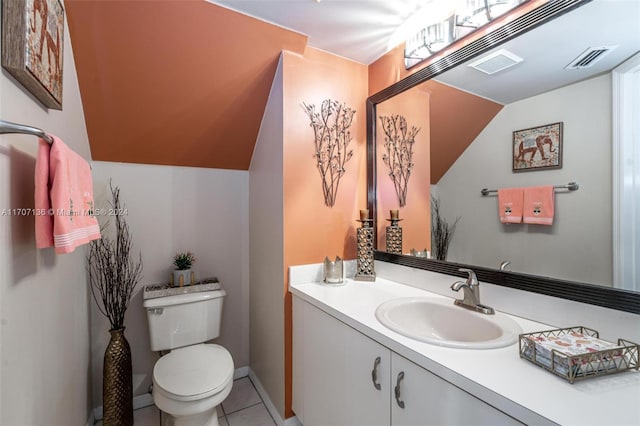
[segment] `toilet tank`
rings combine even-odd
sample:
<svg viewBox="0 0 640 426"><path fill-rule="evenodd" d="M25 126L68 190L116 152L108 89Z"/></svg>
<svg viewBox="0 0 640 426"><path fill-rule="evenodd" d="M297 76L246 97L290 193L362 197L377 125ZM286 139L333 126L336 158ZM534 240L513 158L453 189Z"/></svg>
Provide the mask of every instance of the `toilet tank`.
<svg viewBox="0 0 640 426"><path fill-rule="evenodd" d="M183 294L154 298L145 300L143 305L146 310L149 327L151 347L152 351L168 350L204 342L219 337L222 313L223 298L226 294L223 289L216 290Z"/></svg>

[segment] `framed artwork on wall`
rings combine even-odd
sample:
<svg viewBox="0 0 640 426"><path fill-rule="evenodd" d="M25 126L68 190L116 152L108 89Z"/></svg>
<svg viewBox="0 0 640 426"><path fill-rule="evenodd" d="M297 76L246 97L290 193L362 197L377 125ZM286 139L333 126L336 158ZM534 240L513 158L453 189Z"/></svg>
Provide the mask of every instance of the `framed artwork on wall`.
<svg viewBox="0 0 640 426"><path fill-rule="evenodd" d="M513 132L513 172L526 172L538 170L554 169L558 169L562 168L562 122L558 122L521 130L517 130Z"/></svg>
<svg viewBox="0 0 640 426"><path fill-rule="evenodd" d="M558 122L550 124L514 131L512 145L513 153L513 172L520 172L562 168L562 145L563 123Z"/></svg>
<svg viewBox="0 0 640 426"><path fill-rule="evenodd" d="M59 0L23 0L21 1L3 1L2 6L2 66L21 84L46 107L53 109L62 110L64 23L64 10Z"/></svg>

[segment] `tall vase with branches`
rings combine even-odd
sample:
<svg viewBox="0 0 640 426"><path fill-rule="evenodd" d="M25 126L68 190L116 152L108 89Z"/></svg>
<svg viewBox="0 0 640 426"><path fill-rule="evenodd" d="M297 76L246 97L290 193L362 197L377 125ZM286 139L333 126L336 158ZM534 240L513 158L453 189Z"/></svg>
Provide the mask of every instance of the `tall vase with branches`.
<svg viewBox="0 0 640 426"><path fill-rule="evenodd" d="M103 376L103 416L105 425L133 425L133 401L131 351L124 334L124 318L134 290L142 276L142 259L140 253L136 262L131 255L132 239L128 225L122 215L115 215L115 233L113 239L103 235L102 239L91 241L87 258L87 268L93 297L100 311L109 321L111 338L104 355ZM126 211L120 203L120 189L112 186L110 181L112 200L110 204L113 212ZM107 223L103 228L104 232L108 227Z"/></svg>
<svg viewBox="0 0 640 426"><path fill-rule="evenodd" d="M453 223L454 224L449 224L447 220L442 217L440 210L440 203L439 199L432 196L431 199L431 229L432 251L432 256L438 260L446 260L449 246L455 232L455 229L457 224L461 218L457 217Z"/></svg>

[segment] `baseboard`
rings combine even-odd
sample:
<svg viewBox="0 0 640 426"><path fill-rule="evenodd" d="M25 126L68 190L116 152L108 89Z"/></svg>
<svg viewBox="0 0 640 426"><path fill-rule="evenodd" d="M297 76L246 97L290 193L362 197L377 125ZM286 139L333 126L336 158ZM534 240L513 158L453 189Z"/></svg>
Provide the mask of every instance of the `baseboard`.
<svg viewBox="0 0 640 426"><path fill-rule="evenodd" d="M285 420L281 416L265 390L257 376L249 367L248 370L248 375L262 399L266 408L274 420L277 426L302 426L302 425L296 416L292 417Z"/></svg>
<svg viewBox="0 0 640 426"><path fill-rule="evenodd" d="M133 399L133 409L136 410L140 408L143 408L148 406L153 405L153 398L151 393L146 393L141 395L135 396ZM93 409L93 416L92 414L93 419L89 419L94 421L90 424L92 424L96 421L102 420L103 416L103 406L100 406Z"/></svg>
<svg viewBox="0 0 640 426"><path fill-rule="evenodd" d="M253 370L249 369L249 377L254 385L258 393L261 397L267 409L271 415L275 422L277 426L284 426L284 421L279 413L277 409L269 397L268 394L262 385L260 381L256 375Z"/></svg>
<svg viewBox="0 0 640 426"><path fill-rule="evenodd" d="M234 372L233 379L236 380L240 378L247 377L249 374L249 367L247 366L243 366L245 367L240 367L235 369Z"/></svg>
<svg viewBox="0 0 640 426"><path fill-rule="evenodd" d="M283 426L302 426L302 424L296 416L292 416L294 417L288 418L286 419Z"/></svg>

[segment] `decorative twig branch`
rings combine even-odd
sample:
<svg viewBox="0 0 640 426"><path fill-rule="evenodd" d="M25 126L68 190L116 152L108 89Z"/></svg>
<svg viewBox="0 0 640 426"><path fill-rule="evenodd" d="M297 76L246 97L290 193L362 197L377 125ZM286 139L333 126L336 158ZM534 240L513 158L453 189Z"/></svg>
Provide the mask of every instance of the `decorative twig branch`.
<svg viewBox="0 0 640 426"><path fill-rule="evenodd" d="M142 266L142 259L140 253L138 262L134 262L130 255L132 244L132 238L127 224L121 214L117 213L115 217L115 241L103 235L101 239L91 241L87 258L87 268L93 297L101 313L107 317L111 325L112 331L123 327L125 313L128 307L134 289L141 278ZM124 211L120 203L118 187L114 188L109 182L112 195L111 206L116 213Z"/></svg>
<svg viewBox="0 0 640 426"><path fill-rule="evenodd" d="M346 173L345 164L353 157L353 150L346 150L352 138L349 129L356 111L339 102L327 99L322 102L320 112L316 112L315 105L308 105L303 102L303 108L311 120L310 126L314 129L314 145L315 149L314 158L322 180L322 186L325 204L330 207L334 206L340 179Z"/></svg>
<svg viewBox="0 0 640 426"><path fill-rule="evenodd" d="M412 161L413 151L416 136L420 129L413 126L409 129L405 117L395 114L388 116L380 116L382 127L385 135L384 142L384 147L386 151L382 157L385 164L389 169L389 175L394 184L400 207L405 206L409 179L414 165Z"/></svg>
<svg viewBox="0 0 640 426"><path fill-rule="evenodd" d="M432 254L435 259L440 260L446 260L449 246L455 232L456 225L461 218L457 217L453 224L450 225L440 214L440 200L432 196L431 199L431 226Z"/></svg>

